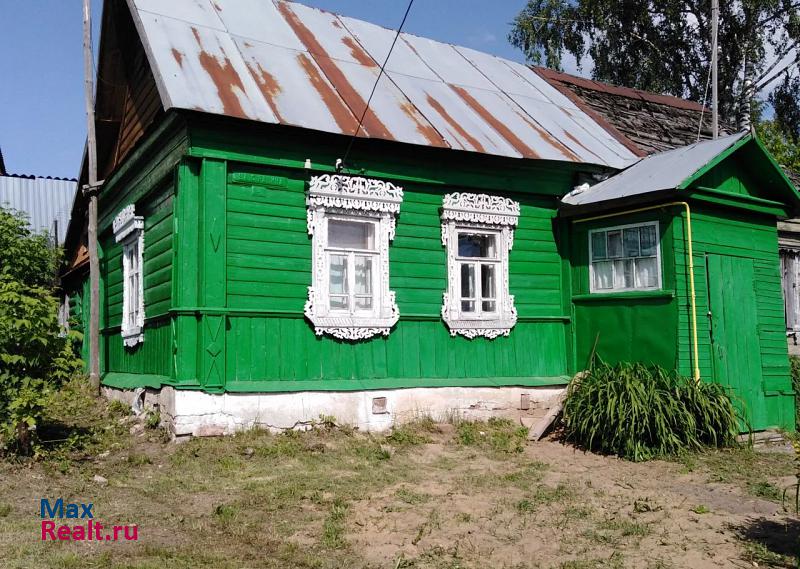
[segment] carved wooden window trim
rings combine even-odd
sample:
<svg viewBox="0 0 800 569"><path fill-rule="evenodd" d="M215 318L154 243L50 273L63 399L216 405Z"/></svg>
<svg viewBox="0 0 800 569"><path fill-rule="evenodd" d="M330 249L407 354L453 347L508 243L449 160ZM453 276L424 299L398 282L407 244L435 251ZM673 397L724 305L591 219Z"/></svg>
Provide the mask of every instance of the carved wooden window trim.
<svg viewBox="0 0 800 569"><path fill-rule="evenodd" d="M143 282L144 217L135 215L134 204L124 207L113 221L113 229L116 242L122 244L123 286L123 303L121 325L121 335L125 346L132 347L144 341L143 333L145 314Z"/></svg>
<svg viewBox="0 0 800 569"><path fill-rule="evenodd" d="M389 182L373 179L335 175L312 176L306 202L308 231L312 238L312 283L308 290L308 297L303 311L314 326L316 335L327 334L342 340L359 340L388 334L399 318L399 312L395 299L395 293L389 287L389 246L395 235L395 223L403 197L402 189ZM328 242L330 220L370 224L373 228L374 249L369 252L373 259L372 270L372 310L355 310L351 302L349 310L331 309L331 295L329 291L331 254L353 256L352 250L333 251Z"/></svg>
<svg viewBox="0 0 800 569"><path fill-rule="evenodd" d="M471 339L480 336L492 339L502 335L507 337L517 321L517 312L514 305L514 296L509 293L508 257L513 245L513 234L518 222L520 208L518 202L503 197L461 192L444 195L441 219L442 243L447 250L448 278L447 291L443 293L442 317L449 329L452 337L458 334ZM483 263L495 265L494 274L495 293L491 299L483 299L480 294L475 298L477 305L483 300L493 300L495 309L490 311L475 310L471 312L462 310L461 265L483 262L479 258L474 260L459 257L459 235L490 237L494 243L495 253L492 258Z"/></svg>

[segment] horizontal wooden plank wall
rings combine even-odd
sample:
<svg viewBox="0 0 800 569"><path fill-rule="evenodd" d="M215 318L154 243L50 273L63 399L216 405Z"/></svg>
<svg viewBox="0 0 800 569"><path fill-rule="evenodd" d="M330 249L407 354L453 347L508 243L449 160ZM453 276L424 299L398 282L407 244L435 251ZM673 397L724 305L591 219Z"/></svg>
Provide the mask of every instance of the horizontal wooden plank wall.
<svg viewBox="0 0 800 569"><path fill-rule="evenodd" d="M757 308L757 323L761 349L763 384L761 388L765 411L751 418L754 428L760 429L778 426L792 427L794 423L790 380L780 276L777 233L774 218L737 214L727 211L694 206L692 216L693 244L698 325L699 365L702 377L707 380L713 379L708 313L709 309L705 258L707 254L728 255L752 259L754 264ZM679 297L679 358L681 373L691 374L691 331L688 289L687 256L683 234L683 219L676 222L676 274L679 290L684 291Z"/></svg>
<svg viewBox="0 0 800 569"><path fill-rule="evenodd" d="M171 305L173 249L172 245L173 225L173 205L174 187L172 179L163 180L154 192L136 204L136 214L144 217L145 223L143 259L144 265L145 342L133 349L124 347L120 336L123 296L122 246L115 242L113 231L106 231L102 237L103 258L101 264L101 271L104 276L105 306L104 327L106 372L143 373L170 376L172 364L171 327L168 318Z"/></svg>
<svg viewBox="0 0 800 569"><path fill-rule="evenodd" d="M317 337L302 313L311 279L311 240L307 232L305 196L307 177L303 171L239 166L228 162L226 295L229 324L227 333L226 388L236 390L280 390L274 382L323 381L328 388L354 388L347 382L372 383L375 387L431 385L438 379L451 386L485 377L484 383L524 383L526 378L560 377L567 373L566 321L562 318L562 262L552 229L555 199L504 193L523 204L510 258L510 286L521 319L508 338L470 340L451 337L440 316L442 294L446 288L446 254L441 242L439 217L443 193L464 188L438 188L434 190L422 184L406 183L395 238L390 247L391 287L395 292L402 319L387 337L352 343Z"/></svg>

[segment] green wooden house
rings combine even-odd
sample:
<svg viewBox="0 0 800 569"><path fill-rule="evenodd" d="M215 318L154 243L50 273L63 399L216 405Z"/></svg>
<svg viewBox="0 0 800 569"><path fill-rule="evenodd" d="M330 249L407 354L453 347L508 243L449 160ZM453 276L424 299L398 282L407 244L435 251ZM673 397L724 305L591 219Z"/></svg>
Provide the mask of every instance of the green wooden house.
<svg viewBox="0 0 800 569"><path fill-rule="evenodd" d="M570 100L525 66L467 49L401 33L383 74L380 70L396 33L367 23L280 0L105 1L96 99L100 177L105 180L99 199L99 243L101 267L101 371L107 394L130 398L137 389L157 404L176 435L221 433L255 425L286 429L328 414L365 428L380 429L414 413L516 414L525 419L542 410L583 365L595 338L603 358L655 362L733 385L753 407L754 427L789 426L793 407L783 329L775 220L797 206L797 196L756 140L745 134L699 146L688 154L708 158L678 181L676 162L667 163L669 186L646 192L634 174L659 156L641 160ZM728 370L741 361L712 362L710 347L740 322L716 320L712 345L703 303L706 253L711 274L737 274L737 288L714 289L756 309L745 343L725 348L760 355L735 379ZM88 305L85 281L85 202L78 196L67 241L71 296ZM689 201L697 235L694 273L687 267L682 209L652 200L670 197L670 202ZM695 310L688 309L687 274L695 275ZM752 253L729 256L730 243L746 243Z"/></svg>

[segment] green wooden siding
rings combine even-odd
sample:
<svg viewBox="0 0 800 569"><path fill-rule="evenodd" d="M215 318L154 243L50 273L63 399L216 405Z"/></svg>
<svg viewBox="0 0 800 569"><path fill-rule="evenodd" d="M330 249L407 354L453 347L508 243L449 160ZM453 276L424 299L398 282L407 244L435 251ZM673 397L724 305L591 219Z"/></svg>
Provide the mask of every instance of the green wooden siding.
<svg viewBox="0 0 800 569"><path fill-rule="evenodd" d="M676 368L678 355L676 338L678 325L673 246L674 229L672 210L654 210L642 213L584 222L567 222L572 235L571 252L573 287L573 307L576 342L576 364L579 369L585 366L593 350L599 358L611 364L624 361L639 361L663 366L669 369ZM651 222L659 222L662 287L660 292L638 291L590 294L589 249L589 230L628 224Z"/></svg>
<svg viewBox="0 0 800 569"><path fill-rule="evenodd" d="M777 232L774 218L695 206L692 213L693 245L698 326L699 364L702 379L711 380L714 376L708 315L709 307L709 291L707 285L707 255L720 255L752 260L756 301L756 314L750 325L757 329L760 345L762 384L758 387L764 398L763 407L752 401L753 415L750 419L755 429L777 426L792 428L794 423L792 398L786 395L792 392L786 343L784 315L779 267ZM691 332L688 288L687 255L681 229L675 238L676 274L679 291L679 332L678 336L680 371L687 375L691 373ZM685 221L678 219L676 225L681 226Z"/></svg>
<svg viewBox="0 0 800 569"><path fill-rule="evenodd" d="M523 383L546 377L561 377L568 373L566 339L569 323L559 317L564 314L561 277L562 262L552 230L555 213L555 199L499 192L523 203L510 258L510 284L520 319L509 338L469 340L451 336L439 315L446 284L446 253L441 243L440 214L443 193L461 188L430 188L422 184L404 183L404 199L390 251L390 286L395 292L402 320L387 337L353 343L317 337L302 313L311 279L311 239L307 232L305 196L308 176L303 172L283 169L246 167L228 163L226 265L226 308L231 311L226 343L226 388L240 390L257 389L273 389L268 382L314 381L329 388L383 387L401 385L425 385L437 381L452 385L482 377L490 382ZM237 316L236 311L253 311L266 313Z"/></svg>

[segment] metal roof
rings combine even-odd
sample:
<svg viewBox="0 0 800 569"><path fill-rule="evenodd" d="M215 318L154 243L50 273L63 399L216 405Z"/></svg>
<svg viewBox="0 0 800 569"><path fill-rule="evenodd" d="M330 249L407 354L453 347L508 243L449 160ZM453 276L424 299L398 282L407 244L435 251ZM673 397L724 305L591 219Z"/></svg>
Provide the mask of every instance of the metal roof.
<svg viewBox="0 0 800 569"><path fill-rule="evenodd" d="M373 24L283 0L128 0L155 76L164 108L180 108L348 135L353 134L396 32ZM399 39L373 97L358 136L521 158L534 158L594 164L622 168L637 157L561 93L527 67L495 56L403 33Z"/></svg>
<svg viewBox="0 0 800 569"><path fill-rule="evenodd" d="M63 243L77 186L77 181L35 177L13 176L0 176L0 207L17 210L27 214L32 229L37 232L46 231L53 235L55 222L57 224L57 234L58 243Z"/></svg>
<svg viewBox="0 0 800 569"><path fill-rule="evenodd" d="M587 189L579 188L563 197L562 202L569 205L582 205L629 197L654 192L679 188L682 183L710 162L721 153L743 138L749 136L749 132L742 132L713 140L708 140L645 157L621 172Z"/></svg>

